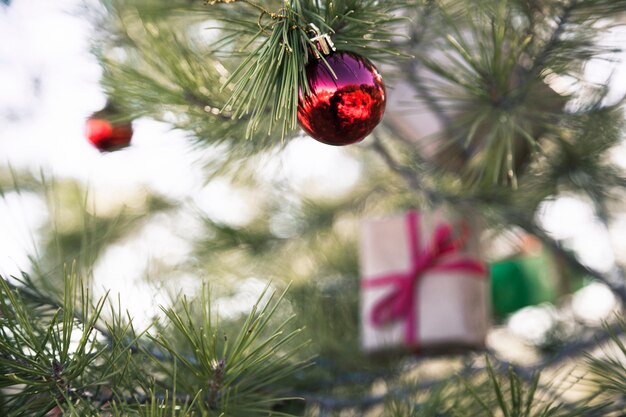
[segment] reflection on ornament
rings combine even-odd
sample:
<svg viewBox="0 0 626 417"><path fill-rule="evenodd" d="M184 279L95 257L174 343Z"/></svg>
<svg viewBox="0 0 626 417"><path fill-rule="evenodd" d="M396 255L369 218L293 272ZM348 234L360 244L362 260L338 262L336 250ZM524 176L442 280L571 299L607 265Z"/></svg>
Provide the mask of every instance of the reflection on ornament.
<svg viewBox="0 0 626 417"><path fill-rule="evenodd" d="M382 78L374 66L364 58L351 52L336 52L322 59L312 61L305 67L311 94L305 96L301 90L298 108L298 120L301 127L311 136L321 142L332 145L346 145L361 141L375 128L382 118L385 108L385 90Z"/></svg>

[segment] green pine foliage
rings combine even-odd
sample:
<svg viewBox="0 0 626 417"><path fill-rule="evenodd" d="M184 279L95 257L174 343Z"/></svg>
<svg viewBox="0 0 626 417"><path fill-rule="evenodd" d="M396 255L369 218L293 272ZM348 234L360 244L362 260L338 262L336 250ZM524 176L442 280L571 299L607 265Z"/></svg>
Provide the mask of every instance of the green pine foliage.
<svg viewBox="0 0 626 417"><path fill-rule="evenodd" d="M612 326L606 326L611 342L605 347L605 351L599 356L588 355L587 360L592 377L595 383L599 385L604 393L609 395L615 401L623 401L624 393L626 390L626 366L624 360L626 357L626 348L624 344L622 335L626 327L626 323L622 317L619 317L616 325Z"/></svg>
<svg viewBox="0 0 626 417"><path fill-rule="evenodd" d="M0 332L0 389L0 409L5 416L41 415L58 410L64 415L79 416L116 415L168 416L185 415L209 416L232 415L261 416L268 415L273 406L294 398L280 394L281 381L306 366L306 362L294 360L294 353L303 342L298 340L300 331L289 326L289 320L278 323L272 322L274 314L284 296L265 291L237 332L224 331L211 308L210 295L207 287L195 302L183 300L179 309L164 308L164 322L140 331L134 328L131 317L127 317L119 310L112 312L113 318L105 319L103 312L110 300L106 297L93 301L75 270L66 275L63 296L58 303L38 291L28 276L11 284L4 277L0 282L0 310L2 325ZM273 415L291 415L275 411Z"/></svg>
<svg viewBox="0 0 626 417"><path fill-rule="evenodd" d="M595 402L592 397L576 403L568 403L557 396L563 392L548 384L540 384L541 374L536 373L523 378L510 367L506 369L493 366L487 356L485 369L470 376L462 376L432 389L423 402L400 399L392 399L386 406L386 415L397 417L403 416L420 417L481 415L491 417L499 416L516 417L541 417L556 416L565 417L603 415L609 415L608 402Z"/></svg>

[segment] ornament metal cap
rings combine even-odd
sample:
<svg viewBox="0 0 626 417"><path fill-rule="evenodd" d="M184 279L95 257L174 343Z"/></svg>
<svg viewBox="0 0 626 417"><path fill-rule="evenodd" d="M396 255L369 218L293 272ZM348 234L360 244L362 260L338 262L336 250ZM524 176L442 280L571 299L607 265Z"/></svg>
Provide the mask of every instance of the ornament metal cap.
<svg viewBox="0 0 626 417"><path fill-rule="evenodd" d="M312 37L310 39L313 44L315 44L316 48L310 48L315 58L319 60L323 56L327 56L336 51L336 48L331 38L328 34L322 34L319 28L313 23L308 23L308 29Z"/></svg>

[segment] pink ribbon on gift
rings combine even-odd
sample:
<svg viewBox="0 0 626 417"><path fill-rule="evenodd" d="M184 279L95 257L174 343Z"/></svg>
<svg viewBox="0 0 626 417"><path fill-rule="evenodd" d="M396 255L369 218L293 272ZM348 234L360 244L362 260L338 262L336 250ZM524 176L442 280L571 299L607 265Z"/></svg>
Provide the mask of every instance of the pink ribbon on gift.
<svg viewBox="0 0 626 417"><path fill-rule="evenodd" d="M417 345L417 318L416 313L419 287L418 283L425 272L462 272L469 273L473 276L486 277L486 269L483 263L468 257L457 257L450 259L449 255L456 253L463 249L468 231L464 223L463 235L458 239L453 239L453 228L448 224L443 223L436 225L430 245L421 249L418 234L419 216L416 211L410 211L406 215L409 249L411 259L409 271L389 274L381 277L365 279L361 284L365 288L393 285L392 291L377 302L372 309L370 318L372 325L381 326L387 323L399 320L405 320L405 342L410 345Z"/></svg>

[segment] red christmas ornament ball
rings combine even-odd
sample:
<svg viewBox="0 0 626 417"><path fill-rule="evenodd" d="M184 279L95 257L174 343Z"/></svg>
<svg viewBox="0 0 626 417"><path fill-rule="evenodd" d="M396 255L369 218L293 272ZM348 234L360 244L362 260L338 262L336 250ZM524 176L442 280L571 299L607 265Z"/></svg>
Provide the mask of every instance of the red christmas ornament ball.
<svg viewBox="0 0 626 417"><path fill-rule="evenodd" d="M310 61L306 68L306 72L311 94L306 96L300 91L298 110L298 121L303 130L316 140L329 145L344 145L360 142L378 125L384 113L386 96L382 77L374 66L367 59L350 52L336 52L324 58L328 65L321 59Z"/></svg>
<svg viewBox="0 0 626 417"><path fill-rule="evenodd" d="M129 146L133 133L132 124L127 122L123 123L115 124L104 118L93 116L86 121L85 134L89 141L101 152L108 152Z"/></svg>

